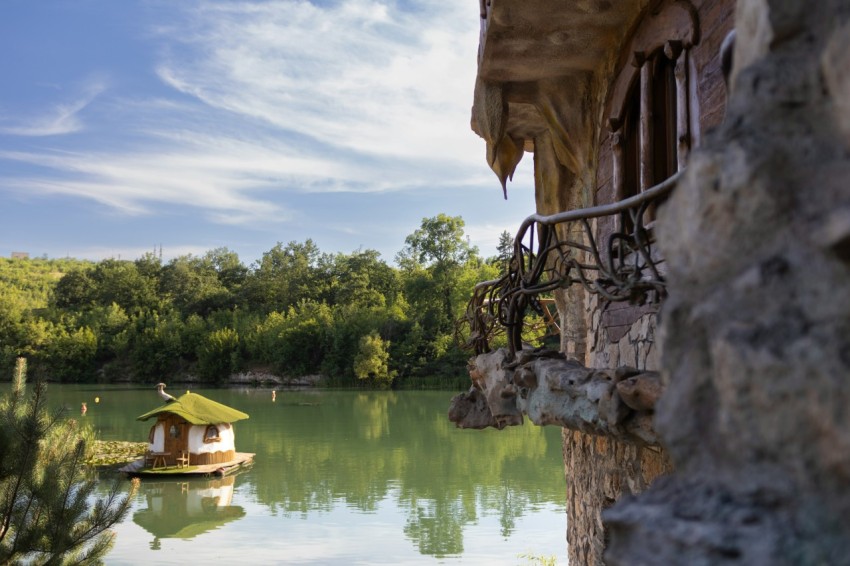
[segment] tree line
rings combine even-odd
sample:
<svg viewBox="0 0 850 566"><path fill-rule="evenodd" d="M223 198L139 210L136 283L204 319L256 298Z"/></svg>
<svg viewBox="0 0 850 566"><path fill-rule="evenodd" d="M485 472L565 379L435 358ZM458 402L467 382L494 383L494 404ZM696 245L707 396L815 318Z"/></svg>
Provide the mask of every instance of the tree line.
<svg viewBox="0 0 850 566"><path fill-rule="evenodd" d="M225 383L231 374L252 369L290 377L320 373L336 385L367 384L384 387L431 380L465 379L466 354L455 339L455 325L476 282L496 277L510 254L510 238L503 234L497 255L485 260L465 236L463 219L442 214L423 219L390 266L374 249L359 249L350 253L323 253L311 239L276 245L247 267L231 249L217 248L199 256L185 255L166 262L153 252L132 261L108 259L97 262L68 259L0 259L0 365L7 376L19 356L28 358L31 374L61 381L163 380L192 375L212 383Z"/></svg>

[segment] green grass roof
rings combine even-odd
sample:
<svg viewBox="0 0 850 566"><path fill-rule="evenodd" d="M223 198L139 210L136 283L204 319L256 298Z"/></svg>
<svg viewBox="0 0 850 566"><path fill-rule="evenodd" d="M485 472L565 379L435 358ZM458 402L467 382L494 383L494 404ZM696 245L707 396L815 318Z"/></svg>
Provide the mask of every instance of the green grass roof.
<svg viewBox="0 0 850 566"><path fill-rule="evenodd" d="M138 417L137 420L144 421L163 413L172 413L180 416L190 423L196 425L230 423L249 418L247 414L209 399L201 395L187 392L175 401L169 402Z"/></svg>

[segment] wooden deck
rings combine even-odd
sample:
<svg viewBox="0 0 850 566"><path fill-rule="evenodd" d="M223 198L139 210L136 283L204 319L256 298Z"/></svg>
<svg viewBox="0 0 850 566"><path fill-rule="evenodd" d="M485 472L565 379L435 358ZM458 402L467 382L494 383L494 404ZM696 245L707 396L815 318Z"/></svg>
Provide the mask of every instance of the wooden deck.
<svg viewBox="0 0 850 566"><path fill-rule="evenodd" d="M224 476L251 465L255 454L251 453L236 453L235 458L227 462L203 465L155 467L145 467L145 458L141 458L122 467L118 470L132 477L157 477L194 476Z"/></svg>

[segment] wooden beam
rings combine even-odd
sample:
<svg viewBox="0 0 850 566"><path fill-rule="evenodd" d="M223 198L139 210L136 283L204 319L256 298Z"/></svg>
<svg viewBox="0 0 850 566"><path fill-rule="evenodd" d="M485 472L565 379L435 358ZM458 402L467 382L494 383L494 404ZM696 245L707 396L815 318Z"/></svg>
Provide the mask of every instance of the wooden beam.
<svg viewBox="0 0 850 566"><path fill-rule="evenodd" d="M640 176L640 191L642 192L650 188L653 184L653 121L652 76L652 61L643 60L640 70L640 116L639 127L640 161L639 166Z"/></svg>

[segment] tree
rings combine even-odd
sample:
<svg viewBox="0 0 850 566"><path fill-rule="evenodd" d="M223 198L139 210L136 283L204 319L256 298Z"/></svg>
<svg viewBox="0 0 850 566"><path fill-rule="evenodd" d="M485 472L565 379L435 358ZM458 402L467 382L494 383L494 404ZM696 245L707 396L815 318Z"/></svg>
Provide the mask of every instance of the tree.
<svg viewBox="0 0 850 566"><path fill-rule="evenodd" d="M499 268L503 272L507 272L509 267L510 261L513 255L514 249L514 236L505 229L500 235L497 247L497 251L496 262Z"/></svg>
<svg viewBox="0 0 850 566"><path fill-rule="evenodd" d="M238 332L231 328L223 328L212 331L199 347L197 352L198 362L198 372L202 377L221 382L225 381L230 374L237 369L241 358L240 353L240 344Z"/></svg>
<svg viewBox="0 0 850 566"><path fill-rule="evenodd" d="M89 305L94 301L95 293L95 282L92 280L88 270L80 269L76 269L63 275L56 285L54 292L54 303L59 308L81 308Z"/></svg>
<svg viewBox="0 0 850 566"><path fill-rule="evenodd" d="M359 380L371 379L382 387L389 387L395 376L395 372L391 372L388 365L389 357L388 349L389 344L383 341L377 332L373 332L362 337L359 342L359 350L354 359L354 373Z"/></svg>
<svg viewBox="0 0 850 566"><path fill-rule="evenodd" d="M129 509L131 496L138 483L134 482L129 495L121 496L121 485L117 481L106 497L92 501L97 479L85 467L86 443L75 421L62 419L60 414L49 415L46 409L46 384L37 382L29 399L25 398L26 362L19 357L15 370L11 392L0 401L0 563L34 563L43 564L94 563L99 561L111 547L112 538L108 530L125 516Z"/></svg>
<svg viewBox="0 0 850 566"><path fill-rule="evenodd" d="M358 250L348 255L338 254L332 257L328 269L328 280L333 284L328 290L328 297L331 303L339 305L357 304L364 306L381 306L394 303L399 291L397 273L380 258L380 253L374 250Z"/></svg>
<svg viewBox="0 0 850 566"><path fill-rule="evenodd" d="M133 313L157 308L159 304L159 298L156 290L157 284L156 280L141 273L134 262L109 259L100 262L89 274L95 289L96 302L101 305L106 306L116 303L128 313Z"/></svg>
<svg viewBox="0 0 850 566"><path fill-rule="evenodd" d="M157 312L147 313L135 318L133 328L128 337L129 341L127 345L134 370L138 377L152 379L157 379L174 371L179 365L181 357L185 352L182 342L183 322L177 313L173 311L164 315Z"/></svg>
<svg viewBox="0 0 850 566"><path fill-rule="evenodd" d="M138 273L144 277L151 279L158 279L162 266L162 261L160 256L153 252L147 252L134 261Z"/></svg>
<svg viewBox="0 0 850 566"><path fill-rule="evenodd" d="M463 264L478 251L476 247L470 245L464 235L464 222L461 216L454 217L441 213L434 217L423 219L420 228L406 238L405 242L406 246L400 255L403 258L408 257L423 265L432 265L436 267Z"/></svg>
<svg viewBox="0 0 850 566"><path fill-rule="evenodd" d="M284 246L279 242L269 251L264 253L262 259L255 264L253 272L247 280L243 292L246 304L262 307L267 313L273 311L282 312L304 300L315 300L319 295L320 279L317 264L320 257L319 249L311 239L307 239L303 244L293 241Z"/></svg>
<svg viewBox="0 0 850 566"><path fill-rule="evenodd" d="M272 312L248 334L245 345L248 352L261 362L273 364L276 370L294 376L318 373L327 354L327 345L330 330L334 323L331 310L326 304L309 301L303 301L291 308L285 313Z"/></svg>
<svg viewBox="0 0 850 566"><path fill-rule="evenodd" d="M215 310L232 306L232 295L220 280L214 264L206 259L186 255L174 259L162 268L159 284L159 289L161 294L171 299L173 306L186 316L193 314L206 315Z"/></svg>
<svg viewBox="0 0 850 566"><path fill-rule="evenodd" d="M93 366L98 349L97 338L91 328L85 327L66 329L58 326L51 340L46 346L46 352L53 375L63 381L84 381L94 375Z"/></svg>
<svg viewBox="0 0 850 566"><path fill-rule="evenodd" d="M455 312L455 303L453 297L462 269L469 260L477 258L478 249L470 245L464 234L464 221L460 216L452 217L442 213L435 217L423 218L420 229L407 236L404 249L397 255L397 261L408 274L408 282L418 282L419 290L408 287L408 296L414 302L438 302L440 306L440 319L437 324L437 330L448 333L454 326ZM423 285L429 277L433 281Z"/></svg>
<svg viewBox="0 0 850 566"><path fill-rule="evenodd" d="M239 289L244 282L246 278L248 270L241 262L237 253L232 251L225 247L221 247L206 252L203 257L203 261L214 269L220 281L230 292L234 292Z"/></svg>

